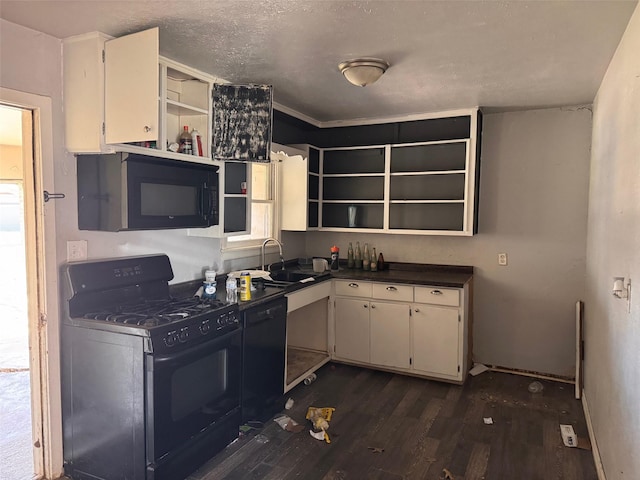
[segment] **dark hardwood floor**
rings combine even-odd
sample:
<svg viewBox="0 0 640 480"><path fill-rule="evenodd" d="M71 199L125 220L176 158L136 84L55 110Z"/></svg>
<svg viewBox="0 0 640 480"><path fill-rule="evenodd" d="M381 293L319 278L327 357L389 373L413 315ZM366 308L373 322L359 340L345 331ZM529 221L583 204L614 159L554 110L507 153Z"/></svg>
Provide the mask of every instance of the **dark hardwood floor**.
<svg viewBox="0 0 640 480"><path fill-rule="evenodd" d="M580 440L589 440L581 402L573 398L573 385L541 380L544 390L540 393L531 394L527 387L535 379L503 373L488 372L469 378L464 387L343 365L330 363L317 372L317 380L309 386L300 385L288 394L295 402L294 407L285 413L298 422L310 426L304 419L308 406L336 408L329 428L330 444L311 438L308 428L298 434L284 431L273 421L267 422L262 429L253 430L228 447L191 476L188 480L251 479L355 479L390 480L411 479L498 480L502 479L517 480L539 479L596 480L597 476L591 450L565 447L560 436L559 424L571 424ZM491 417L494 423L486 426L483 417Z"/></svg>

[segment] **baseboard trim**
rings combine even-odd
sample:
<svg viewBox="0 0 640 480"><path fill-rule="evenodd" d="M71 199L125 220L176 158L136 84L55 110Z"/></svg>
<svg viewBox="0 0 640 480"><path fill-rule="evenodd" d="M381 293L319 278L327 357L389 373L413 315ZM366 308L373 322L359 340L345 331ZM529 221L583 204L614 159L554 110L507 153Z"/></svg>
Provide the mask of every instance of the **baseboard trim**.
<svg viewBox="0 0 640 480"><path fill-rule="evenodd" d="M606 480L606 477L601 459L594 432L590 413L587 398L583 388L581 398L591 445L596 470L599 480Z"/></svg>
<svg viewBox="0 0 640 480"><path fill-rule="evenodd" d="M497 372L511 374L552 381L575 385L574 379L566 377L549 374L543 374L531 371L515 369L503 367L492 365L487 365L489 370Z"/></svg>

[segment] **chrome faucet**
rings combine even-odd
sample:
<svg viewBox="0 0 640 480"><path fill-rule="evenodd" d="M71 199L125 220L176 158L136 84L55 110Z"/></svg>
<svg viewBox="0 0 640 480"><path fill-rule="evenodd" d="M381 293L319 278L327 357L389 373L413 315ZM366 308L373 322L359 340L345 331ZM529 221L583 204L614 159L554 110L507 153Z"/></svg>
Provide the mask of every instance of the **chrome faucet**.
<svg viewBox="0 0 640 480"><path fill-rule="evenodd" d="M283 256L282 246L281 242L277 239L272 237L268 237L270 238L265 239L261 247L261 268L264 272L265 268L265 247L269 242L273 242L277 244L279 249L279 255L283 271L285 268L285 264ZM270 265L269 268L270 270Z"/></svg>

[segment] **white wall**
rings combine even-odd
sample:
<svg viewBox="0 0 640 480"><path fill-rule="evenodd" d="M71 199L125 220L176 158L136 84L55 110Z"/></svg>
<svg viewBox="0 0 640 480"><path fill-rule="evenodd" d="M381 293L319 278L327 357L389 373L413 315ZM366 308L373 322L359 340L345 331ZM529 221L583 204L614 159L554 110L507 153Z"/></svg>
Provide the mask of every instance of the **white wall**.
<svg viewBox="0 0 640 480"><path fill-rule="evenodd" d="M584 297L586 230L591 114L588 108L573 107L485 115L482 151L479 234L473 237L396 236L379 234L307 233L307 254L328 256L331 245L337 244L345 256L349 241L367 242L383 252L387 261L417 262L474 266L474 360L482 363L571 377L575 371L575 302ZM498 252L507 252L509 264L505 268L497 265Z"/></svg>
<svg viewBox="0 0 640 480"><path fill-rule="evenodd" d="M589 203L587 259L587 291L585 309L585 392L607 480L639 478L640 470L640 315L640 7L636 7L627 29L609 66L594 103L593 138ZM627 310L627 302L613 297L611 292L613 276L623 276L633 281L631 311Z"/></svg>

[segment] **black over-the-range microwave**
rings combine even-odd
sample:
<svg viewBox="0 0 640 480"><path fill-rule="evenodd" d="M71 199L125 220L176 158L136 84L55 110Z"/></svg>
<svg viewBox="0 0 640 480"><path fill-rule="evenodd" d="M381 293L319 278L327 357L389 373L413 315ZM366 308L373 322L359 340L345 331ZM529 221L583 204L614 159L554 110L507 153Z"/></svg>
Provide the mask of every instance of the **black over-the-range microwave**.
<svg viewBox="0 0 640 480"><path fill-rule="evenodd" d="M113 153L115 154L77 155L78 223L79 229L110 231L210 227L219 223L218 166L181 161L130 153Z"/></svg>

